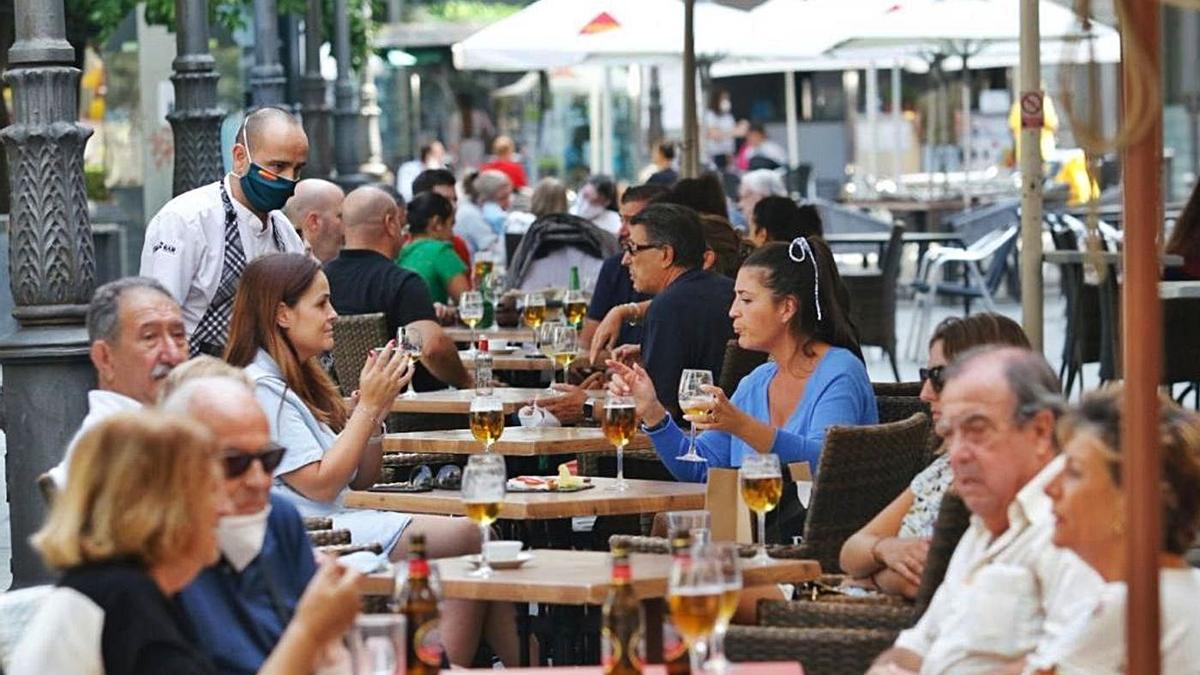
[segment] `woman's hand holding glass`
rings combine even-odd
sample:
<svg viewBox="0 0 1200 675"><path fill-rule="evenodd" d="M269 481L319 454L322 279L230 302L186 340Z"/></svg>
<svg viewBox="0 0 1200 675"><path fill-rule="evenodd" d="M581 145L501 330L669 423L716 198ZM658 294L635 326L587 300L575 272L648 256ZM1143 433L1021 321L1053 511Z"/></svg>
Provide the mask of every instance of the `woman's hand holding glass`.
<svg viewBox="0 0 1200 675"><path fill-rule="evenodd" d="M615 396L627 396L633 399L637 416L646 424L652 426L661 421L668 412L659 402L652 382L647 372L639 365L628 366L610 359L607 364L614 375L608 386L608 391Z"/></svg>
<svg viewBox="0 0 1200 675"><path fill-rule="evenodd" d="M358 403L376 419L386 415L400 391L411 381L414 371L414 364L410 357L401 350L395 348L395 342L390 342L384 349L369 355L360 374Z"/></svg>
<svg viewBox="0 0 1200 675"><path fill-rule="evenodd" d="M707 411L693 415L685 414L684 419L694 424L696 429L700 431L712 430L721 431L740 436L746 423L754 421L751 417L731 402L722 389L713 385L702 385L700 390L711 397L712 402Z"/></svg>

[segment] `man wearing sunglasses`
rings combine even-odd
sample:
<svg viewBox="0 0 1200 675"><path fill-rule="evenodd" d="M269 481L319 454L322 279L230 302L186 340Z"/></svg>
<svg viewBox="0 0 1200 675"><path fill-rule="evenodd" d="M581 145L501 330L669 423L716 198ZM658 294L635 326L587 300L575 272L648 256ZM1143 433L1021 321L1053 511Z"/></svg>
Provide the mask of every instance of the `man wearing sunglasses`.
<svg viewBox="0 0 1200 675"><path fill-rule="evenodd" d="M225 490L232 506L232 514L222 518L217 529L221 560L204 570L177 596L196 633L197 642L222 673L256 673L283 633L304 590L315 572L314 553L298 512L285 499L271 496L272 472L279 465L286 450L271 442L268 422L247 381L226 377L201 377L184 383L162 403L165 411L188 416L209 428L219 443Z"/></svg>
<svg viewBox="0 0 1200 675"><path fill-rule="evenodd" d="M193 355L205 353L220 357L226 342L231 308L241 274L247 263L265 254L280 252L304 253L304 246L291 221L280 211L293 193L308 156L308 141L300 122L288 112L267 106L245 116L232 147L232 172L219 181L193 189L169 201L147 225L139 273L159 280L182 306Z"/></svg>

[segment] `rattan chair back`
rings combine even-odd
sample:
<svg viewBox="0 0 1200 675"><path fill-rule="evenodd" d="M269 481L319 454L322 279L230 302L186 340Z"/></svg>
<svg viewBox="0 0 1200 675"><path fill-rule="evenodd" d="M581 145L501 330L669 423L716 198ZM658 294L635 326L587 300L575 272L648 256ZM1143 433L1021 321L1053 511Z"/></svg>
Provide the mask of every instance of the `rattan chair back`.
<svg viewBox="0 0 1200 675"><path fill-rule="evenodd" d="M389 340L388 324L383 313L366 314L339 316L334 323L334 366L342 394L348 396L359 387L359 377L371 348L383 347Z"/></svg>
<svg viewBox="0 0 1200 675"><path fill-rule="evenodd" d="M723 390L727 396L732 396L741 380L756 368L767 361L767 353L748 350L739 347L736 338L728 341L725 352L720 377L717 384Z"/></svg>

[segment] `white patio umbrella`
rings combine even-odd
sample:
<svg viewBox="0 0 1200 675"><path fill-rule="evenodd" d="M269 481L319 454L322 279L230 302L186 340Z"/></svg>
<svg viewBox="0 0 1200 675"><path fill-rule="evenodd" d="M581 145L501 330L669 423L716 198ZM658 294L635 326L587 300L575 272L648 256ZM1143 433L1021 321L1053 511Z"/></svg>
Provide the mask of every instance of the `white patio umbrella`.
<svg viewBox="0 0 1200 675"><path fill-rule="evenodd" d="M682 0L539 0L520 11L485 28L452 47L454 63L457 69L481 69L503 71L523 71L590 64L617 65L675 62L682 58L684 11ZM695 9L695 42L698 58L715 60L731 53L750 36L750 18L747 12L708 2L697 2Z"/></svg>

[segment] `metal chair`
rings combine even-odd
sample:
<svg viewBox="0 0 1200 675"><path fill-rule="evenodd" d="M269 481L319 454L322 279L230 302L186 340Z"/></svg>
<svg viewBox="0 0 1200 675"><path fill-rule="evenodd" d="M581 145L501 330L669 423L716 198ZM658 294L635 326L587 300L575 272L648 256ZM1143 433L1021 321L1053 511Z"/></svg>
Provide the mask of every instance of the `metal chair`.
<svg viewBox="0 0 1200 675"><path fill-rule="evenodd" d="M901 265L904 227L895 224L892 229L888 245L880 262L879 271L872 273L848 273L841 276L849 296L854 300L850 308L850 319L857 330L860 346L879 346L888 357L896 380L900 380L896 356L897 350L895 324L896 302L896 288Z"/></svg>

